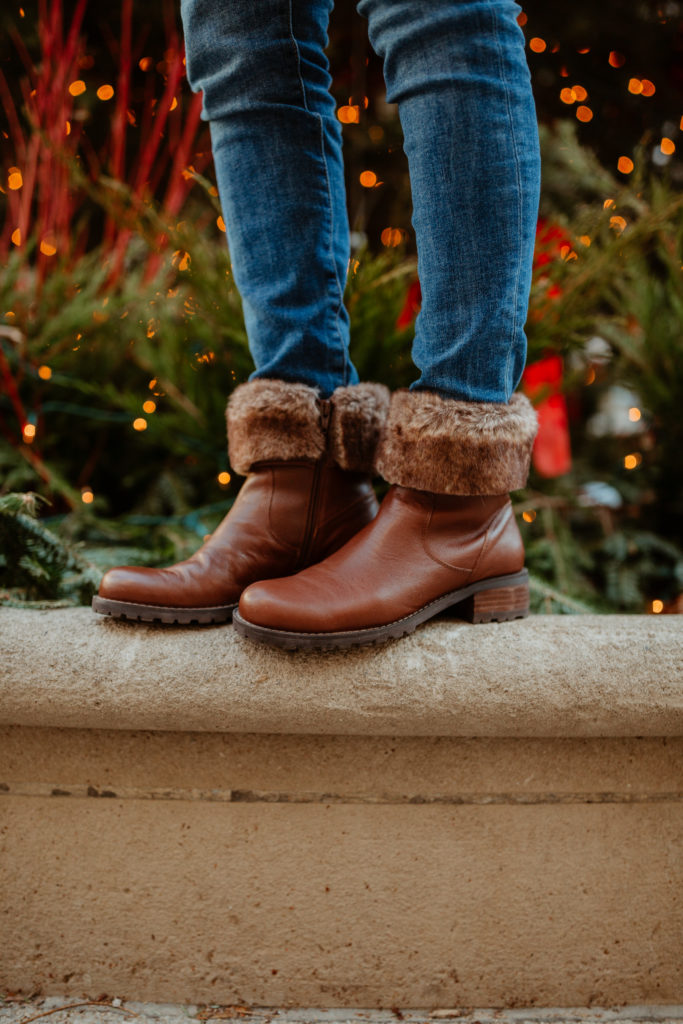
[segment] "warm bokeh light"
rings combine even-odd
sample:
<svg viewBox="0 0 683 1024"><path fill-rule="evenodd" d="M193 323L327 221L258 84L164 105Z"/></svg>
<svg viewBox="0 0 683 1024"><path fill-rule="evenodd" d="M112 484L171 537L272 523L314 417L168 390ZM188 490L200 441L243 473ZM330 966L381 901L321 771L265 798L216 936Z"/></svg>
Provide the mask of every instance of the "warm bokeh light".
<svg viewBox="0 0 683 1024"><path fill-rule="evenodd" d="M24 441L31 443L35 437L36 433L36 429L35 425L30 423L26 423L23 428L22 432Z"/></svg>
<svg viewBox="0 0 683 1024"><path fill-rule="evenodd" d="M399 245L403 239L403 233L400 229L388 227L381 232L380 239L383 245L387 247L395 247Z"/></svg>
<svg viewBox="0 0 683 1024"><path fill-rule="evenodd" d="M615 205L615 200L612 198L608 198L604 200L603 207L605 209L613 208Z"/></svg>
<svg viewBox="0 0 683 1024"><path fill-rule="evenodd" d="M12 243L16 246L21 246L21 232L19 227L12 232L11 239Z"/></svg>
<svg viewBox="0 0 683 1024"><path fill-rule="evenodd" d="M574 89L568 87L564 87L560 93L560 98L562 102L569 105L574 103L577 98L575 94Z"/></svg>
<svg viewBox="0 0 683 1024"><path fill-rule="evenodd" d="M54 240L48 238L41 240L39 248L41 253L46 256L52 256L56 254L57 250Z"/></svg>
<svg viewBox="0 0 683 1024"><path fill-rule="evenodd" d="M142 408L145 413L150 414L154 413L157 407L155 402L152 400L146 400L143 404Z"/></svg>
<svg viewBox="0 0 683 1024"><path fill-rule="evenodd" d="M584 235L580 236L579 240L584 246L589 247L591 244L591 237L588 235Z"/></svg>
<svg viewBox="0 0 683 1024"><path fill-rule="evenodd" d="M222 486L226 486L230 483L231 477L230 473L226 471L221 471L218 475L217 479L219 484Z"/></svg>
<svg viewBox="0 0 683 1024"><path fill-rule="evenodd" d="M547 46L546 41L539 37L533 37L529 42L529 46L532 51L537 53L541 53L545 51Z"/></svg>
<svg viewBox="0 0 683 1024"><path fill-rule="evenodd" d="M522 11L517 17L517 22L520 27L524 27L527 23L528 17L526 13Z"/></svg>
<svg viewBox="0 0 683 1024"><path fill-rule="evenodd" d="M627 221L623 217L619 216L612 216L610 219L610 227L619 233L623 232L627 225Z"/></svg>
<svg viewBox="0 0 683 1024"><path fill-rule="evenodd" d="M655 93L656 89L654 83L647 79L641 79L641 93L643 96L650 97Z"/></svg>
<svg viewBox="0 0 683 1024"><path fill-rule="evenodd" d="M675 143L670 138L664 137L661 141L660 146L661 152L666 155L671 155L675 152L676 148Z"/></svg>
<svg viewBox="0 0 683 1024"><path fill-rule="evenodd" d="M630 421L635 422L639 421L641 418L641 410L636 407L631 407L629 410L629 417Z"/></svg>
<svg viewBox="0 0 683 1024"><path fill-rule="evenodd" d="M147 71L151 69L153 65L153 61L151 57L144 57L139 60L138 64L139 68L143 71Z"/></svg>
<svg viewBox="0 0 683 1024"><path fill-rule="evenodd" d="M632 94L637 95L643 92L643 85L640 79L635 78L631 78L628 83L628 89Z"/></svg>
<svg viewBox="0 0 683 1024"><path fill-rule="evenodd" d="M175 267L180 271L184 271L188 270L191 264L191 258L188 252L181 250L176 250L173 254L171 262L174 267Z"/></svg>
<svg viewBox="0 0 683 1024"><path fill-rule="evenodd" d="M139 431L144 431L147 427L147 421L143 417L139 417L134 420L132 425L134 430Z"/></svg>
<svg viewBox="0 0 683 1024"><path fill-rule="evenodd" d="M84 503L89 504L94 501L94 494L91 489L86 487L82 489L81 495L81 499Z"/></svg>
<svg viewBox="0 0 683 1024"><path fill-rule="evenodd" d="M8 178L8 189L15 191L21 189L23 185L23 177L21 171L17 168L12 167L9 171Z"/></svg>
<svg viewBox="0 0 683 1024"><path fill-rule="evenodd" d="M634 165L633 161L629 158L625 156L621 156L618 160L617 165L618 170L622 173L627 174L631 173L634 169Z"/></svg>
<svg viewBox="0 0 683 1024"><path fill-rule="evenodd" d="M585 100L588 95L587 90L583 86L579 85L575 85L571 88L574 94L577 101L581 102Z"/></svg>
<svg viewBox="0 0 683 1024"><path fill-rule="evenodd" d="M532 523L536 518L537 514L535 510L531 509L532 510L527 510L523 512L523 517L524 521L528 523Z"/></svg>
<svg viewBox="0 0 683 1024"><path fill-rule="evenodd" d="M52 369L48 365L42 364L38 369L38 375L40 379L45 380L49 380L52 375Z"/></svg>
<svg viewBox="0 0 683 1024"><path fill-rule="evenodd" d="M374 172L370 170L366 170L360 174L359 178L361 185L367 188L372 188L377 182L377 176Z"/></svg>
<svg viewBox="0 0 683 1024"><path fill-rule="evenodd" d="M623 66L626 59L624 55L616 51L611 51L609 55L609 64L613 67L617 68Z"/></svg>
<svg viewBox="0 0 683 1024"><path fill-rule="evenodd" d="M111 99L114 95L114 90L112 86L108 84L104 84L97 89L96 95L100 100L105 101Z"/></svg>
<svg viewBox="0 0 683 1024"><path fill-rule="evenodd" d="M653 614L658 614L662 613L664 606L663 601L656 599L652 601L651 607Z"/></svg>
<svg viewBox="0 0 683 1024"><path fill-rule="evenodd" d="M345 105L338 108L337 113L338 119L344 124L358 123L360 119L360 109L358 105Z"/></svg>
<svg viewBox="0 0 683 1024"><path fill-rule="evenodd" d="M82 80L76 80L69 85L68 90L70 94L75 97L80 95L86 91L86 83Z"/></svg>
<svg viewBox="0 0 683 1024"><path fill-rule="evenodd" d="M593 111L588 106L582 105L577 108L576 112L576 116L579 121L583 123L586 123L592 120L593 116Z"/></svg>
<svg viewBox="0 0 683 1024"><path fill-rule="evenodd" d="M216 223L220 231L225 232L226 232L226 228L224 220L222 216L218 216Z"/></svg>
<svg viewBox="0 0 683 1024"><path fill-rule="evenodd" d="M628 470L635 469L642 462L642 458L641 453L637 452L628 454L624 457L624 468Z"/></svg>

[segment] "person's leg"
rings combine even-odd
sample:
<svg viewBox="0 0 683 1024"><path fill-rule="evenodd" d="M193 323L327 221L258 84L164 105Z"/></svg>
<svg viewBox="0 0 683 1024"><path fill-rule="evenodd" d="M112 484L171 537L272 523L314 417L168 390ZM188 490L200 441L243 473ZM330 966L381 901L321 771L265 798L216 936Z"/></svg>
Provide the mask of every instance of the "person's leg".
<svg viewBox="0 0 683 1024"><path fill-rule="evenodd" d="M204 117L210 121L213 154L235 282L242 297L249 344L256 368L252 378L272 378L315 386L325 398L337 387L357 383L358 377L348 355L349 325L343 298L349 255L349 233L343 170L341 128L329 90L331 80L325 51L331 0L182 0L188 76L194 90L204 90Z"/></svg>
<svg viewBox="0 0 683 1024"><path fill-rule="evenodd" d="M248 477L226 518L192 557L168 568L119 567L107 572L92 605L97 612L121 618L191 624L228 621L243 589L252 582L293 573L325 558L373 518L378 507L370 479L375 449L389 403L388 391L379 385L360 384L348 356L348 318L342 298L348 258L348 234L339 125L334 110L324 49L330 0L183 0L189 78L194 87L204 89L204 110L211 123L214 156L235 280L243 299L247 331L257 371L230 396L227 412L229 457L234 471Z"/></svg>
<svg viewBox="0 0 683 1024"><path fill-rule="evenodd" d="M524 367L526 345L523 329L527 310L539 189L538 133L522 35L515 21L519 8L512 0L361 0L358 9L368 17L371 43L384 58L388 100L398 101L410 171L423 306L416 324L414 358L421 375L410 390L395 392L378 450L376 468L392 485L375 520L328 559L288 579L257 584L246 589L233 620L241 634L281 647L342 647L401 636L443 609L456 606L472 622L517 618L528 613L529 595L522 542L507 492L525 486L537 418L525 396L513 393Z"/></svg>
<svg viewBox="0 0 683 1024"><path fill-rule="evenodd" d="M515 20L521 9L513 0L431 0L423 4L407 0L359 0L358 9L368 20L370 42L383 59L388 101L397 102L410 173L422 306L416 322L413 358L421 374L413 388L435 391L444 397L483 402L507 402L520 381L526 354L525 330L540 185L540 163L536 115L522 32Z"/></svg>

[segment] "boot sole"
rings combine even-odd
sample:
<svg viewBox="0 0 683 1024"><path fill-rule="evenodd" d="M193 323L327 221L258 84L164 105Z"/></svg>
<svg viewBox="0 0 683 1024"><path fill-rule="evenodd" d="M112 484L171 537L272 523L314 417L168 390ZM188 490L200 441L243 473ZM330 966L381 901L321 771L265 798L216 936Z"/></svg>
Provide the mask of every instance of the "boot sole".
<svg viewBox="0 0 683 1024"><path fill-rule="evenodd" d="M151 623L174 624L199 626L229 622L237 605L233 604L222 606L191 608L175 607L130 603L100 597L96 595L92 600L92 608L96 613L122 620Z"/></svg>
<svg viewBox="0 0 683 1024"><path fill-rule="evenodd" d="M382 626L341 632L317 633L303 633L280 630L253 624L244 619L236 609L233 615L233 625L239 634L253 641L287 650L332 650L377 644L412 633L418 626L446 609L454 610L461 618L473 623L499 622L526 617L529 613L529 596L528 573L526 569L515 574L482 580L441 596L410 615Z"/></svg>

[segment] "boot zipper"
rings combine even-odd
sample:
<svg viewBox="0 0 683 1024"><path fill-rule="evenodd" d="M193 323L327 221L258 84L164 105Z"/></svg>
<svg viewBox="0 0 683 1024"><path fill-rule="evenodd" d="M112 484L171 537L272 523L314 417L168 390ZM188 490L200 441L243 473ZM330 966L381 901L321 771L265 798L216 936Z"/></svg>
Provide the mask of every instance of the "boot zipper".
<svg viewBox="0 0 683 1024"><path fill-rule="evenodd" d="M323 435L325 447L325 451L315 464L304 540L298 562L298 570L306 567L313 541L313 531L317 516L320 500L322 468L327 457L329 425L332 411L331 401L326 399L318 399L320 414L320 425Z"/></svg>

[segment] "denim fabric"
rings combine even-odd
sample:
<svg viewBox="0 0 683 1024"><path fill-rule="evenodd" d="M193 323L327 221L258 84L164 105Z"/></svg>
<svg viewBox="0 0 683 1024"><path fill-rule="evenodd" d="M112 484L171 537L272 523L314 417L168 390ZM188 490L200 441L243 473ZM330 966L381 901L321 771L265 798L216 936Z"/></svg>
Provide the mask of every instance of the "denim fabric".
<svg viewBox="0 0 683 1024"><path fill-rule="evenodd" d="M512 0L359 0L358 11L368 19L370 43L383 58L388 100L398 104L410 174L423 308L416 321L413 357L420 374L413 386L464 400L506 402L519 382L526 355L525 329L540 182L537 122L522 33L515 20L521 8ZM317 386L323 395L359 379L348 355L349 322L342 298L349 257L349 235L343 172L341 129L329 89L331 79L325 52L330 0L181 0L191 87L204 92L204 116L210 123L216 172L236 284L241 294L256 377L273 377Z"/></svg>

